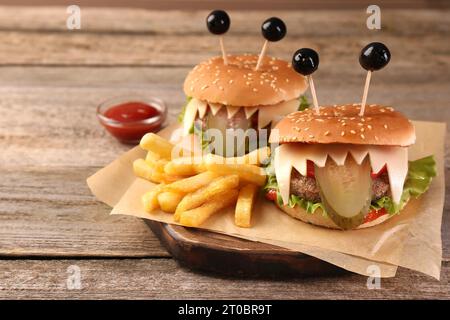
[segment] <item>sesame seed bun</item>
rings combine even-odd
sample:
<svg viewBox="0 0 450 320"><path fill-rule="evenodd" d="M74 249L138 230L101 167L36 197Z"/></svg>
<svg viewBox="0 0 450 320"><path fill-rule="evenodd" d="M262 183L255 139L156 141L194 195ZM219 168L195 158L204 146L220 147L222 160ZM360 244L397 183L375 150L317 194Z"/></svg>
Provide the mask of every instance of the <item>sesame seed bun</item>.
<svg viewBox="0 0 450 320"><path fill-rule="evenodd" d="M276 204L280 209L292 217L300 220L304 222L323 227L334 229L342 229L334 223L327 215L323 215L323 211L319 208L313 213L309 213L299 206L296 206L292 208L286 205L282 205ZM356 229L361 229L375 226L384 222L395 215L385 214L373 220L359 225Z"/></svg>
<svg viewBox="0 0 450 320"><path fill-rule="evenodd" d="M258 59L258 55L228 55L228 65L224 65L222 57L214 57L197 65L188 75L184 83L184 92L188 96L213 103L218 103L231 106L248 107L271 105L298 98L307 88L307 81L303 76L294 71L288 62L278 59L265 56L262 65L258 71L254 71Z"/></svg>
<svg viewBox="0 0 450 320"><path fill-rule="evenodd" d="M338 143L368 145L403 146L409 146L415 142L415 131L411 122L404 116L390 107L375 105L370 105L366 106L364 116L359 117L360 104L349 104L338 106L325 106L319 108L319 114L316 114L314 108L311 107L305 110L292 113L287 116L277 124L278 134L272 133L270 139L270 143L283 143L294 142L327 144Z"/></svg>

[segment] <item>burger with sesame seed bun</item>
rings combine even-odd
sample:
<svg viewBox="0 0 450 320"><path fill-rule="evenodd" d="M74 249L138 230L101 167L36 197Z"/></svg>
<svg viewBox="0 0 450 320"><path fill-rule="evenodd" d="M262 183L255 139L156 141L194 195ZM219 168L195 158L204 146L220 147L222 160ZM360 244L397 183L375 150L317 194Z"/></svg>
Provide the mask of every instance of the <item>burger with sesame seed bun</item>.
<svg viewBox="0 0 450 320"><path fill-rule="evenodd" d="M270 143L277 143L271 164L268 169L269 176L265 189L267 198L274 201L279 208L294 218L319 226L344 230L370 227L383 222L399 212L407 203L411 197L417 197L427 190L435 173L435 162L433 156L413 161L408 161L408 147L415 142L415 132L412 123L403 115L392 108L379 105L367 106L364 115L360 116L360 104L319 107L319 113L312 109L292 113L278 123L270 137Z"/></svg>
<svg viewBox="0 0 450 320"><path fill-rule="evenodd" d="M301 96L307 88L305 77L295 72L289 63L281 59L265 56L258 70L255 70L258 60L258 55L244 54L246 55L227 55L227 65L221 56L213 57L195 66L185 79L184 88L188 101L180 117L183 127L183 135L194 133L201 139L203 148L215 148L209 151L226 156L233 156L246 153L266 143L271 129L283 116L308 106L306 99ZM235 138L237 131L247 136L241 143L233 144L233 148L229 148L229 141ZM214 145L210 131L214 134L218 132L223 135L224 141L220 146ZM259 142L252 145L251 140L256 138Z"/></svg>

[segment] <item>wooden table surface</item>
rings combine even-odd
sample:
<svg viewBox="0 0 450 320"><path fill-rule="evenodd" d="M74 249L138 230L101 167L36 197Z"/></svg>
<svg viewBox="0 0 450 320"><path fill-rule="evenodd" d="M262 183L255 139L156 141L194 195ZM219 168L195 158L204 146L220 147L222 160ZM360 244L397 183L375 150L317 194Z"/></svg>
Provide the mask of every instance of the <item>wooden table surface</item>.
<svg viewBox="0 0 450 320"><path fill-rule="evenodd" d="M218 52L217 39L206 32L204 24L205 11L161 12L132 9L82 9L82 30L67 31L65 21L67 16L65 8L0 7L0 298L284 298L288 299L371 298L450 298L450 216L448 180L443 225L443 257L441 281L401 268L395 278L381 280L381 290L367 290L365 277L353 274L330 277L284 280L227 278L193 272L177 265L142 221L136 218L107 215L110 209L92 196L85 182L86 178L128 149L111 138L96 121L95 106L103 100L117 95L130 93L153 94L165 100L170 108L170 121L174 120L185 98L182 89L183 79L192 66ZM319 100L323 104L359 101L363 87L364 73L357 61L360 48L370 41L381 40L391 48L392 60L388 68L374 74L368 101L393 105L414 119L450 122L450 10L382 10L382 31L367 30L365 9L331 11L231 12L232 28L225 40L229 52L258 52L262 43L259 30L261 21L269 15L278 15L287 21L288 35L284 40L271 46L270 53L287 60L298 47L314 47L321 53L321 66L315 77ZM67 286L68 268L74 264L80 268L82 289L70 291ZM445 171L450 177L448 156Z"/></svg>

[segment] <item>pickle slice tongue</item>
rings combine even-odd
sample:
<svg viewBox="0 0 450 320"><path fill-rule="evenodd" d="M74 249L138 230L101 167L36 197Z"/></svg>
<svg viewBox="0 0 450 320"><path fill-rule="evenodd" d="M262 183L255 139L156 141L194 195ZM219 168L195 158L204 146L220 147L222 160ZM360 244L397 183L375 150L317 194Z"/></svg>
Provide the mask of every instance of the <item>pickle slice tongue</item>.
<svg viewBox="0 0 450 320"><path fill-rule="evenodd" d="M316 166L315 173L320 192L322 202L330 219L338 226L343 229L352 229L357 227L363 223L365 217L369 211L370 207L372 191L372 182L370 176L370 164L366 158L360 166L349 155L344 165L338 166L333 160L328 159L325 166L321 168Z"/></svg>

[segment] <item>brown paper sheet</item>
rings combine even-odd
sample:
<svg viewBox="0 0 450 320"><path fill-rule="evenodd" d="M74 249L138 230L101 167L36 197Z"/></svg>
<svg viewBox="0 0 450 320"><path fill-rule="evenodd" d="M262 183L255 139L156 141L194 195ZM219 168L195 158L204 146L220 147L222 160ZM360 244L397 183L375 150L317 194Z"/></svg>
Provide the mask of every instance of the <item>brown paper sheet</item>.
<svg viewBox="0 0 450 320"><path fill-rule="evenodd" d="M266 201L259 201L255 211L252 228L239 228L234 225L233 210L226 210L210 218L201 228L256 241L265 242L308 254L329 262L356 273L367 275L367 266L374 264L379 265L382 277L391 277L395 275L397 265L424 273L439 280L442 255L441 235L440 233L445 190L443 161L444 153L445 123L415 122L417 141L409 150L409 158L414 160L434 153L437 163L438 175L433 181L429 191L419 199L411 201L401 213L384 223L375 227L361 230L347 231L330 230L303 223L292 218L278 210L274 205ZM144 211L140 200L143 193L152 188L153 184L142 179L134 178L131 168L132 161L144 155L143 151L136 147L89 178L88 185L99 200L113 207L112 214L124 214L173 224L172 215L161 212L149 214ZM175 128L171 127L164 130L160 135L167 136Z"/></svg>

